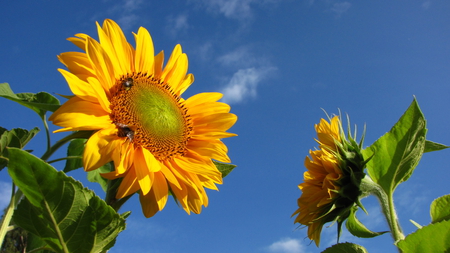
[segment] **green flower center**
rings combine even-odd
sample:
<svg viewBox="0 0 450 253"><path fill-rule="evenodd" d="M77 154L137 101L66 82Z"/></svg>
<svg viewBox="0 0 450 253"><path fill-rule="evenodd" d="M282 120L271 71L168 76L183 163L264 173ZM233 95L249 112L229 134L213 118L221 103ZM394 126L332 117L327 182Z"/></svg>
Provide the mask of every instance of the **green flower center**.
<svg viewBox="0 0 450 253"><path fill-rule="evenodd" d="M119 79L111 91L111 112L110 116L113 122L118 127L118 137L128 138L129 141L138 146L148 149L155 157L161 161L167 159L177 154L184 155L192 128L191 120L181 99L173 93L170 86L153 77L142 74L134 74Z"/></svg>

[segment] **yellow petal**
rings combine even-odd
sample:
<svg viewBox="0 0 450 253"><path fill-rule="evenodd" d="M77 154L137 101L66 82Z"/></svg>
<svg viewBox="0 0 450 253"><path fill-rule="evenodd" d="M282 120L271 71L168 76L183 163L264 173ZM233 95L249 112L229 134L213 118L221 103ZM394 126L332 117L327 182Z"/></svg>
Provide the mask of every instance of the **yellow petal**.
<svg viewBox="0 0 450 253"><path fill-rule="evenodd" d="M154 58L154 73L155 77L161 78L159 77L161 77L164 60L164 53L162 50L161 52L157 54Z"/></svg>
<svg viewBox="0 0 450 253"><path fill-rule="evenodd" d="M74 94L79 97L90 102L97 103L99 103L99 101L96 95L97 95L93 88L90 84L79 79L78 77L71 73L67 71L62 69L58 69L58 70L63 76L66 80L69 86L69 87L73 93Z"/></svg>
<svg viewBox="0 0 450 253"><path fill-rule="evenodd" d="M160 163L154 157L150 152L145 152L146 149L139 147L135 152L135 156L134 165L136 172L137 177L143 194L146 195L150 190L152 186L154 179L154 172L152 170L157 168L157 172L160 167Z"/></svg>
<svg viewBox="0 0 450 253"><path fill-rule="evenodd" d="M65 128L54 132L68 131L83 130L95 130L107 128L112 124L108 113L104 111L102 107L98 104L87 101L77 97L73 97L65 103L49 117L49 121L51 121L56 125L60 126Z"/></svg>
<svg viewBox="0 0 450 253"><path fill-rule="evenodd" d="M159 210L159 208L154 194L149 194L145 195L141 193L140 196L140 201L143 213L146 218L149 218L155 215Z"/></svg>
<svg viewBox="0 0 450 253"><path fill-rule="evenodd" d="M116 197L117 198L119 199L130 195L136 192L140 189L140 186L137 180L135 171L134 167L127 172L120 185L117 192Z"/></svg>
<svg viewBox="0 0 450 253"><path fill-rule="evenodd" d="M228 150L226 146L219 140L211 140L205 141L201 140L191 139L188 144L188 149L192 150L199 154L200 155L214 159L222 162L229 163L231 162L228 156L227 155Z"/></svg>
<svg viewBox="0 0 450 253"><path fill-rule="evenodd" d="M58 59L68 68L68 70L79 78L84 81L86 81L86 79L81 77L94 76L95 74L85 53L77 52L68 52L66 53L62 53L58 55Z"/></svg>
<svg viewBox="0 0 450 253"><path fill-rule="evenodd" d="M232 127L235 123L237 120L237 116L233 114L229 113L216 113L218 114L209 115L204 117L198 118L193 116L194 124L194 134L203 133L201 132L208 131L225 131Z"/></svg>
<svg viewBox="0 0 450 253"><path fill-rule="evenodd" d="M161 172L157 172L153 175L155 175L153 184L152 189L149 194L154 194L159 210L162 210L165 206L167 202L168 198L168 187L166 179L162 173Z"/></svg>
<svg viewBox="0 0 450 253"><path fill-rule="evenodd" d="M150 35L148 31L144 28L140 26L136 37L135 68L137 72L148 73L146 74L152 75L153 73L154 65L153 67L154 61L154 49L152 40Z"/></svg>
<svg viewBox="0 0 450 253"><path fill-rule="evenodd" d="M90 137L86 143L85 149L83 155L83 162L85 171L88 171L96 169L111 161L112 161L112 152L116 149L118 144L117 140L117 136L115 126L112 124L110 128L100 130L95 133Z"/></svg>
<svg viewBox="0 0 450 253"><path fill-rule="evenodd" d="M93 68L99 81L106 93L109 98L109 91L111 87L115 84L115 78L114 68L109 57L105 51L98 42L91 38L87 38L87 45L86 52Z"/></svg>
<svg viewBox="0 0 450 253"><path fill-rule="evenodd" d="M186 77L188 66L188 62L187 55L185 54L181 54L176 60L172 68L167 68L167 65L163 73L162 78L165 82L169 84L175 91L179 91L185 87L180 87L181 83L182 85L182 80Z"/></svg>
<svg viewBox="0 0 450 253"><path fill-rule="evenodd" d="M195 95L191 97L186 100L186 104L188 107L188 108L203 104L209 102L215 102L219 100L219 99L223 97L223 94L214 92L209 92L211 93L200 93Z"/></svg>

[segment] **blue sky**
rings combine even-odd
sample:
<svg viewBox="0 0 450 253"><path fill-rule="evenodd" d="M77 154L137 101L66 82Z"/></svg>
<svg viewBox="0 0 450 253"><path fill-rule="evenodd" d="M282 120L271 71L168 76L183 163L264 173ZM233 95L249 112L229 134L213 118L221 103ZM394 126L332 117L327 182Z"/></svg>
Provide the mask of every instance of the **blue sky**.
<svg viewBox="0 0 450 253"><path fill-rule="evenodd" d="M45 91L55 94L70 94L69 88L57 69L64 66L55 58L59 53L79 50L65 39L77 33L85 33L97 38L95 22L110 18L118 23L133 43L132 32L136 32L140 26L146 27L152 35L156 52L163 50L168 54L178 42L189 57L189 72L194 74L195 82L186 93L185 98L200 92L224 92L224 101L228 102L239 119L231 131L240 136L225 140L233 163L239 165L224 181L219 192L209 190L210 204L200 215L188 215L172 201L153 218L147 219L142 215L137 196L125 205L121 211L132 211L127 230L121 233L112 252L234 252L307 253L320 252L335 242L336 226L324 228L320 249L306 238L306 229L298 229L290 216L295 210L304 168L303 161L309 150L316 148L314 126L324 115L322 108L331 114L341 111L348 114L361 131L365 123L367 130L365 145L369 145L391 128L416 96L428 123L428 139L450 145L448 109L450 105L450 2L443 0L388 0L378 1L312 0L193 0L184 1L102 0L94 1L3 1L0 6L3 11L0 17L0 53L1 59L0 82L8 82L15 92L34 92ZM426 154L411 179L399 187L395 196L401 224L406 235L415 230L409 218L423 225L429 224L429 206L432 200L450 192L447 181L449 177L448 150ZM30 129L42 125L35 113L5 99L0 99L0 105L4 110L0 126L10 129L18 127ZM374 239L357 239L345 232L340 240L362 244L371 252L392 252L394 248L389 233ZM381 231L387 228L373 197L362 200L371 215L357 213L360 220L373 230ZM0 174L0 207L6 206L11 181L4 169ZM29 146L39 157L44 151L45 135L42 131ZM80 170L70 174L101 194L101 188L86 181L84 172ZM61 138L64 134L54 134L53 141ZM59 163L56 168L61 169L65 164Z"/></svg>

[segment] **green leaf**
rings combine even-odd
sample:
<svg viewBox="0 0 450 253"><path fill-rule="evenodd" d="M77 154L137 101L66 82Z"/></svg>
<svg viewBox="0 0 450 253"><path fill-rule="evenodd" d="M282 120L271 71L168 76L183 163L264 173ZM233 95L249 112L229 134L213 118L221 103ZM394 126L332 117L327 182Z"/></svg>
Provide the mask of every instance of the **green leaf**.
<svg viewBox="0 0 450 253"><path fill-rule="evenodd" d="M236 166L236 165L224 163L216 161L213 161L213 162L217 168L222 174L222 178L226 177Z"/></svg>
<svg viewBox="0 0 450 253"><path fill-rule="evenodd" d="M39 128L36 127L29 131L25 129L17 128L13 129L9 131L4 128L0 127L0 170L7 166L8 161L8 157L6 147L13 147L23 149L28 142L39 132Z"/></svg>
<svg viewBox="0 0 450 253"><path fill-rule="evenodd" d="M349 217L348 218L346 222L346 226L349 232L355 236L363 238L370 238L378 236L388 232L390 231L377 232L374 232L370 230L366 227L358 220L356 216L356 212L358 208L359 207L355 206L351 208Z"/></svg>
<svg viewBox="0 0 450 253"><path fill-rule="evenodd" d="M435 223L440 222L446 220L450 220L450 195L445 195L438 198L433 201L430 207L430 213L432 221L432 223Z"/></svg>
<svg viewBox="0 0 450 253"><path fill-rule="evenodd" d="M374 182L378 183L389 196L401 182L405 181L410 177L421 158L424 151L427 130L425 119L417 103L415 98L408 109L390 131L384 135L369 147L362 151L365 159L372 157L367 164L368 173Z"/></svg>
<svg viewBox="0 0 450 253"><path fill-rule="evenodd" d="M450 147L442 144L433 142L428 140L426 140L425 144L424 153L429 152L437 151L445 149Z"/></svg>
<svg viewBox="0 0 450 253"><path fill-rule="evenodd" d="M81 183L67 176L63 172L59 172L42 160L22 150L14 148L8 148L9 160L8 171L14 182L26 197L19 204L13 216L14 222L21 227L38 236L50 247L57 252L102 252L112 246L116 237L125 227L125 220L101 199L88 189L83 187Z"/></svg>
<svg viewBox="0 0 450 253"><path fill-rule="evenodd" d="M407 236L405 239L398 242L397 245L403 252L413 253L432 252L450 252L450 220L446 220L441 222L436 223L425 226L413 233Z"/></svg>
<svg viewBox="0 0 450 253"><path fill-rule="evenodd" d="M78 158L67 159L66 164L63 170L66 173L79 168L83 167L82 158L81 159L84 150L85 142L86 144L86 139L74 139L70 141L67 151L67 156L70 157L80 157Z"/></svg>
<svg viewBox="0 0 450 253"><path fill-rule="evenodd" d="M8 83L0 83L0 96L16 102L31 109L40 115L41 117L48 111L54 112L60 107L60 103L58 99L50 94L45 92L40 92L35 94L33 93L21 93L15 94L11 89Z"/></svg>
<svg viewBox="0 0 450 253"><path fill-rule="evenodd" d="M106 192L109 180L101 176L101 173L107 173L112 171L111 167L111 163L108 163L104 165L97 169L87 172L87 177L88 181L92 182L96 183L95 182L99 183L103 190Z"/></svg>
<svg viewBox="0 0 450 253"><path fill-rule="evenodd" d="M345 242L347 243L339 243L332 246L321 252L323 253L367 253L367 251L363 246L351 243Z"/></svg>

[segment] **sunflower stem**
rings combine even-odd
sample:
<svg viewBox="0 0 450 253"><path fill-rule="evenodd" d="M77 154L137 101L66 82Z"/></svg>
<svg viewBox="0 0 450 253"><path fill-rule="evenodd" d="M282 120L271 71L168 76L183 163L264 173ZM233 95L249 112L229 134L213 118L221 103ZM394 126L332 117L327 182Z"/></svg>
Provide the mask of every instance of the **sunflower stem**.
<svg viewBox="0 0 450 253"><path fill-rule="evenodd" d="M3 245L5 236L8 231L10 231L10 227L9 225L11 221L14 210L18 201L22 196L22 193L20 189L17 190L17 192L16 192L16 188L14 183L12 183L12 189L10 202L1 221L0 230L0 247Z"/></svg>
<svg viewBox="0 0 450 253"><path fill-rule="evenodd" d="M405 237L400 226L395 209L393 198L393 193L388 196L381 186L371 180L371 177L365 176L361 183L362 188L367 192L371 193L377 197L380 203L382 210L390 229L393 238L395 242L399 241L404 239ZM401 252L400 248L398 252Z"/></svg>
<svg viewBox="0 0 450 253"><path fill-rule="evenodd" d="M47 161L48 158L62 146L68 142L74 139L80 138L85 139L89 138L92 135L93 131L78 131L70 134L58 141L45 152L41 158L42 160Z"/></svg>
<svg viewBox="0 0 450 253"><path fill-rule="evenodd" d="M41 118L43 122L46 133L47 145L47 149L48 151L51 147L51 142L49 129L46 118L46 117L45 113Z"/></svg>
<svg viewBox="0 0 450 253"><path fill-rule="evenodd" d="M72 159L79 159L83 157L81 156L68 156L66 157L60 158L48 161L46 162L49 164L54 163L60 161Z"/></svg>

